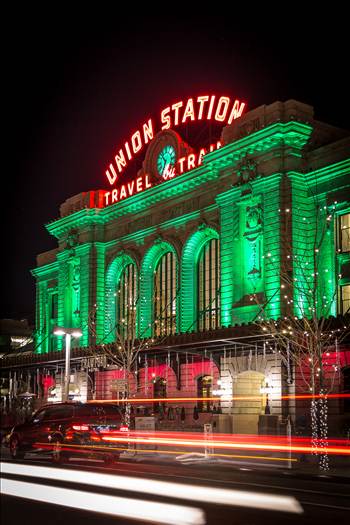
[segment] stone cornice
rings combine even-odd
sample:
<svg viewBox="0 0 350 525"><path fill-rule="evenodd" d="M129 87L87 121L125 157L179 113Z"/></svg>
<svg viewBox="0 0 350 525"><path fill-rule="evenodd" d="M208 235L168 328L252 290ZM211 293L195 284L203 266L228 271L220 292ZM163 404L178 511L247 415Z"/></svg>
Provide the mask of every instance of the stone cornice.
<svg viewBox="0 0 350 525"><path fill-rule="evenodd" d="M309 125L294 121L286 123L277 123L267 127L241 139L232 142L213 152L206 155L203 160L204 165L210 164L214 169L220 169L240 160L244 155L264 152L273 148L280 146L288 146L300 150L305 146L309 139L313 128Z"/></svg>
<svg viewBox="0 0 350 525"><path fill-rule="evenodd" d="M320 184L334 178L339 178L347 174L350 180L350 156L349 158L341 161L321 168L313 171L308 172L305 176L305 181L311 186Z"/></svg>
<svg viewBox="0 0 350 525"><path fill-rule="evenodd" d="M234 201L238 201L242 196L242 191L243 185L233 185L231 189L216 196L216 201L221 205L225 205L226 203L230 203ZM282 173L275 173L265 177L260 176L248 183L257 189L262 185L265 190L267 185L272 186L276 186L280 181L282 177Z"/></svg>
<svg viewBox="0 0 350 525"><path fill-rule="evenodd" d="M42 277L53 272L57 272L58 270L58 261L55 261L55 262L45 265L30 270L32 275L35 277Z"/></svg>
<svg viewBox="0 0 350 525"><path fill-rule="evenodd" d="M243 138L230 143L215 151L206 155L201 166L191 171L155 186L147 190L104 208L86 208L54 221L46 225L48 232L58 238L71 229L78 227L90 226L98 224L102 225L121 216L138 213L161 201L166 200L178 195L187 193L204 183L219 177L220 170L233 165L247 154L260 153L275 147L288 146L298 150L302 149L309 138L312 131L312 126L293 121L286 123L276 123Z"/></svg>
<svg viewBox="0 0 350 525"><path fill-rule="evenodd" d="M65 233L74 228L78 227L90 226L96 224L103 224L104 220L101 214L102 209L94 208L86 208L65 217L58 219L52 222L45 225L46 228L50 234L57 238L59 238Z"/></svg>

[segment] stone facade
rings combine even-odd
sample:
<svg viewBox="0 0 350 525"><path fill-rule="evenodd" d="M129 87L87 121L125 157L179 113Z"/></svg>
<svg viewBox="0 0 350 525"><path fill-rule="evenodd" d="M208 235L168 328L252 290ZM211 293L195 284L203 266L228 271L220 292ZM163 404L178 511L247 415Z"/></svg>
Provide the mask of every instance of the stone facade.
<svg viewBox="0 0 350 525"><path fill-rule="evenodd" d="M322 262L331 272L322 276L332 302L330 314L336 316L341 311L341 287L350 284L350 254L339 249L339 217L350 212L349 192L350 174L350 137L348 133L315 120L311 106L292 100L259 107L249 112L222 130L221 148L206 155L199 167L164 182L153 184L151 188L103 208L103 191L88 192L70 198L60 207L61 216L47 225L48 232L57 238L58 248L38 256L38 267L32 272L37 282L37 350L43 354L63 348L63 341L52 336L52 325L81 326L83 334L79 344L84 348L114 342L115 334L110 328L116 321L116 285L126 266L131 263L135 265L139 284L136 323L139 336L151 338L154 334L153 282L157 261L170 250L176 260L176 332L180 335L198 332L197 272L196 263L203 247L210 239L219 239L220 255L220 327L232 330L229 339L216 341L215 331L211 331L203 345L170 347L159 342L155 349L147 351L148 367L143 357L137 381L131 381L131 393L138 397L153 397L153 377L166 378L168 397L197 396L197 377L211 375L213 390L221 378L222 388L232 394L261 394L261 400L243 404L221 401L222 411L233 415L239 432L257 431L258 415L266 412L266 394L262 390L269 388L268 401L270 413L280 416L295 415L295 407L281 401L281 394L294 394L296 385L286 383L278 357L263 349L263 340L248 340L245 347L240 337L240 327L258 321L262 302L268 319L278 319L291 313L298 314L297 290L294 290L294 307L284 300L280 282L283 265L290 252L292 257L310 245L316 226L315 203L334 207L328 236L322 246ZM114 394L109 382L119 378L120 370L95 371L95 396L110 399ZM180 353L179 373L174 375L174 368L166 365L168 351ZM150 143L147 160L162 137L161 133ZM231 341L236 341L236 354L225 354ZM193 410L193 405L186 405L187 415ZM146 174L145 163L138 176ZM94 311L94 332L90 322ZM274 264L268 264L267 257L271 257ZM147 166L153 179L152 167Z"/></svg>

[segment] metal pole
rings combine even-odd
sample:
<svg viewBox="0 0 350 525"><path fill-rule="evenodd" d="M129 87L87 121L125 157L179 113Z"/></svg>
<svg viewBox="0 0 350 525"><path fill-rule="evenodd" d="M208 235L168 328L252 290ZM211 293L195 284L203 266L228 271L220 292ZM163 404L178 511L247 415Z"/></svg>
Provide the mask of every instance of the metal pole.
<svg viewBox="0 0 350 525"><path fill-rule="evenodd" d="M213 442L212 441L213 437L212 430L212 424L208 423L207 423L205 424L204 425L204 437L205 445L204 454L205 458L208 458L210 453L213 453L213 449L211 445L210 447L209 441Z"/></svg>
<svg viewBox="0 0 350 525"><path fill-rule="evenodd" d="M11 371L9 371L9 404L8 402L9 408L9 413L11 412L12 408L12 404L13 386L13 380L11 376Z"/></svg>
<svg viewBox="0 0 350 525"><path fill-rule="evenodd" d="M208 442L207 444L208 438L208 425L206 424L204 424L204 439L205 445L204 454L205 458L208 458Z"/></svg>
<svg viewBox="0 0 350 525"><path fill-rule="evenodd" d="M70 372L70 361L71 339L71 334L66 332L65 337L65 370L64 385L64 389L62 399L64 401L68 401L69 399L69 394Z"/></svg>
<svg viewBox="0 0 350 525"><path fill-rule="evenodd" d="M287 432L288 450L288 468L290 469L292 468L291 453L291 425L290 416L288 416L287 423Z"/></svg>

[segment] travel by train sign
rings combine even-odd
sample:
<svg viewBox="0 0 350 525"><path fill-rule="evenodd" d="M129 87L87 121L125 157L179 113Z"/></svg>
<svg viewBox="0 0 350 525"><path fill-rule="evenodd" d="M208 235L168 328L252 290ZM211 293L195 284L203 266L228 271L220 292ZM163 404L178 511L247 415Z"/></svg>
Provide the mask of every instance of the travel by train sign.
<svg viewBox="0 0 350 525"><path fill-rule="evenodd" d="M202 147L197 153L183 143L178 135L172 130L178 126L196 122L215 122L228 125L241 116L246 105L244 102L226 96L202 95L197 97L179 101L161 110L158 119L148 118L118 150L105 173L109 184L114 187L104 193L104 205L107 206L152 187L152 178L147 169L139 172L137 177L132 180L119 183L119 178L123 173L132 159L142 151L145 146L150 146L156 136L160 144L157 150L155 164L152 168L155 173L164 180L169 179L200 166L204 155L209 152L220 147L220 141L210 145L208 149Z"/></svg>
<svg viewBox="0 0 350 525"><path fill-rule="evenodd" d="M195 98L190 98L186 101L179 101L163 109L160 113L160 123L156 123L151 117L136 131L132 135L117 152L113 160L106 171L106 175L110 185L114 185L118 177L125 169L134 156L140 153L144 146L150 142L158 131L169 129L185 123L199 121L214 121L229 125L236 119L241 116L245 107L245 103L238 100L233 100L225 96L206 95Z"/></svg>

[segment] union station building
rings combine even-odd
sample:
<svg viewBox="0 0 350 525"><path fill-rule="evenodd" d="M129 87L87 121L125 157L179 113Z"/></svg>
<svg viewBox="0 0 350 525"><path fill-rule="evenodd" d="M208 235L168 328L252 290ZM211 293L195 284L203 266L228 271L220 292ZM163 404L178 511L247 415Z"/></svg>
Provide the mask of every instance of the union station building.
<svg viewBox="0 0 350 525"><path fill-rule="evenodd" d="M258 432L262 415L273 415L278 428L284 426L288 414L296 424L304 409L292 396L307 391L294 367L269 331L271 321L303 316L307 308L317 308L317 316L330 318L330 329L344 334L350 303L350 133L316 120L311 106L292 100L257 107L222 127L220 141L207 151L195 152L174 129L162 129L147 141L142 167L133 179L123 179L111 165L108 175L117 181L111 189L89 191L70 197L61 205L59 217L46 225L48 233L57 239L57 248L37 255L37 266L31 272L36 282L36 316L35 351L29 355L10 355L3 359L2 374L10 379L12 391L22 383L39 398L50 401L61 401L64 369L65 339L54 334L54 326L81 328L82 336L72 340L70 398L83 401L90 399L119 399L127 389L131 398L141 400L135 408L169 422L177 418L190 427L209 421L217 414L217 420L226 421L221 428L237 432ZM329 367L334 372L332 393L350 392L350 340L339 336L339 341L333 338L328 351ZM318 306L306 306L300 290L307 285L309 268L303 272L297 263L298 257L310 262L310 275L318 274ZM123 368L113 356L121 348L120 341L131 338L136 352L128 369ZM342 420L349 416L349 406L340 398L330 405L330 425L333 414ZM292 283L286 291L284 275L287 271ZM175 398L164 407L156 399ZM182 400L187 397L203 398L189 403ZM318 260L316 270L313 265L315 246Z"/></svg>

